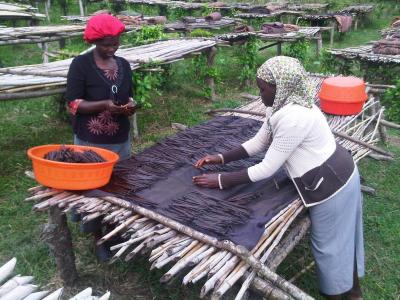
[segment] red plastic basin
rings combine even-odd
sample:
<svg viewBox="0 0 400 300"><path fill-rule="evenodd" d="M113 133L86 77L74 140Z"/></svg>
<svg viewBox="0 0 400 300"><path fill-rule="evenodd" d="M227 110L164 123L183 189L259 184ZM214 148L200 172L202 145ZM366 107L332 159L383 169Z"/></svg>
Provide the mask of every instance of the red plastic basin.
<svg viewBox="0 0 400 300"><path fill-rule="evenodd" d="M319 94L321 110L328 114L341 115L352 115L360 113L367 98L367 95L365 89L365 84L363 80L355 77L347 77L339 76L325 79L322 84Z"/></svg>

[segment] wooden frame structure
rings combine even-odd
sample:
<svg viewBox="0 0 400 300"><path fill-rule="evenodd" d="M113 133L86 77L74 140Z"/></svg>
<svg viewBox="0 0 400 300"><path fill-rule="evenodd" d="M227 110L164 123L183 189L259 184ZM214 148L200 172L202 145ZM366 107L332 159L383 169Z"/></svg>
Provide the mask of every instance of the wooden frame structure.
<svg viewBox="0 0 400 300"><path fill-rule="evenodd" d="M6 68L0 69L0 100L9 100L38 97L63 93L65 89L67 72L72 59L68 59L49 63ZM195 38L197 39L183 39L162 41L151 44L135 47L118 49L117 55L122 56L130 62L132 70L138 69L142 66L150 63L159 64L166 64L192 56L203 52L207 54L210 67L213 63L216 52L216 41L208 39ZM212 100L215 97L213 77L206 80L212 92Z"/></svg>
<svg viewBox="0 0 400 300"><path fill-rule="evenodd" d="M44 19L46 16L37 12L37 9L29 5L17 4L4 2L0 2L0 20L10 20L14 21L19 20L28 20L32 24L36 23L39 19Z"/></svg>
<svg viewBox="0 0 400 300"><path fill-rule="evenodd" d="M269 45L263 46L260 50L274 46L277 46L277 55L281 55L282 49L282 44L286 42L292 43L297 42L303 39L310 40L314 40L316 43L316 53L319 57L323 45L322 32L327 30L331 31L333 29L330 27L300 27L299 31L295 32L291 32L278 34L267 34L259 32L232 33L223 34L218 36L218 39L229 42L233 44L237 42L241 42L247 39L251 36L254 36L261 40L265 42L273 42Z"/></svg>
<svg viewBox="0 0 400 300"><path fill-rule="evenodd" d="M392 64L396 65L400 64L400 55L394 55L374 54L372 51L372 44L362 45L363 46L352 47L341 49L329 49L328 52L337 57L344 59L354 60L355 59L363 62L369 64Z"/></svg>
<svg viewBox="0 0 400 300"><path fill-rule="evenodd" d="M211 299L220 299L241 277L244 282L236 299L241 299L248 287L264 295L268 295L273 299L313 299L274 273L274 271L306 233L310 223L309 219L302 214L303 206L297 199L266 225L264 233L255 249L249 252L242 247L229 241L220 241L144 208L114 197L89 198L69 192L49 189L39 186L29 190L35 194L25 200L39 202L33 206L35 211L49 211L49 223L55 228L68 228L64 213L74 208L85 214L84 222L102 216L105 223L111 223L116 226L114 230L103 237L99 243L106 241L115 235L123 235L129 237L129 241L112 247L118 251L114 256L113 261L123 258L128 261L141 253L150 253L152 268L161 268L169 263L173 264L172 268L161 278L161 282L168 282L184 270L189 273L183 278L183 284L195 283L208 274L209 276L202 289L201 297L214 289ZM378 126L380 122L383 110L379 110L370 115L368 113L377 102L370 98L359 115L351 116L330 116L328 121L333 131L337 133L337 141L351 151L356 162L370 153L374 146ZM262 120L265 108L257 96L257 99L231 114ZM319 90L323 77L314 77L315 93ZM285 237L284 234L294 221L294 225ZM58 271L67 266L63 266L57 263ZM59 235L59 240L64 238Z"/></svg>

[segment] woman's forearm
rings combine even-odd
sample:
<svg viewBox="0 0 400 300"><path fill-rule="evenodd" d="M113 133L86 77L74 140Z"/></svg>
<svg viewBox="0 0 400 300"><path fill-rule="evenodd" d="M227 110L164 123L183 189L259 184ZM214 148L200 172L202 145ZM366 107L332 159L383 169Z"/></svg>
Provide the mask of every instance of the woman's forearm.
<svg viewBox="0 0 400 300"><path fill-rule="evenodd" d="M98 113L108 109L109 103L107 103L111 100L91 101L82 100L79 104L78 109L77 107L77 112L83 114L89 114Z"/></svg>

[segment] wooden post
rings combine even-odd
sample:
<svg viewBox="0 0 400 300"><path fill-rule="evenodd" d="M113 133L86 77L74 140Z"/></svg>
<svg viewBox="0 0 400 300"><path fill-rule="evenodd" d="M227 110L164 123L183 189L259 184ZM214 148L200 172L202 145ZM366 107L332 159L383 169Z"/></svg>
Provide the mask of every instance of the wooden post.
<svg viewBox="0 0 400 300"><path fill-rule="evenodd" d="M279 41L277 44L277 54L278 56L281 55L282 51L282 42Z"/></svg>
<svg viewBox="0 0 400 300"><path fill-rule="evenodd" d="M47 63L49 62L48 53L48 43L44 42L43 43L42 41L41 46L43 53L43 63Z"/></svg>
<svg viewBox="0 0 400 300"><path fill-rule="evenodd" d="M319 56L323 46L322 34L323 33L319 32L316 37L316 54L318 58Z"/></svg>
<svg viewBox="0 0 400 300"><path fill-rule="evenodd" d="M330 37L330 47L333 47L334 37L335 25L336 27L335 21L333 21L331 22Z"/></svg>
<svg viewBox="0 0 400 300"><path fill-rule="evenodd" d="M63 38L59 40L59 47L60 49L64 49L66 44L66 42L65 38Z"/></svg>
<svg viewBox="0 0 400 300"><path fill-rule="evenodd" d="M85 16L85 13L84 9L83 0L79 0L79 4L80 14L81 16Z"/></svg>
<svg viewBox="0 0 400 300"><path fill-rule="evenodd" d="M50 21L50 17L49 13L51 5L51 0L46 0L44 4L45 4L45 14L48 21Z"/></svg>
<svg viewBox="0 0 400 300"><path fill-rule="evenodd" d="M133 139L135 140L139 138L139 134L137 120L137 114L136 112L132 115L131 120L131 127L133 134Z"/></svg>
<svg viewBox="0 0 400 300"><path fill-rule="evenodd" d="M209 68L213 68L216 54L217 52L217 48L214 46L207 49L206 53L207 57L207 67ZM211 76L207 76L205 80L207 85L210 90L210 99L211 101L215 101L216 100L215 89L215 85L214 78Z"/></svg>
<svg viewBox="0 0 400 300"><path fill-rule="evenodd" d="M358 16L355 16L354 29L355 30L359 29L358 28L358 23L359 21Z"/></svg>
<svg viewBox="0 0 400 300"><path fill-rule="evenodd" d="M72 286L78 278L75 262L75 257L72 246L72 240L70 231L68 227L66 216L57 206L54 206L49 209L49 218L48 223L44 225L42 229L41 238L49 247L55 259L60 278L66 286Z"/></svg>

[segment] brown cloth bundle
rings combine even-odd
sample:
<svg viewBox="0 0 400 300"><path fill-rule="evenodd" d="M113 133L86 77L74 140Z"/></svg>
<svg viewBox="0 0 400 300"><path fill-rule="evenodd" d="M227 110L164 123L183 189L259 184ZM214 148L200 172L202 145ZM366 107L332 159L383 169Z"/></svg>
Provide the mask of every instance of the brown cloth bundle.
<svg viewBox="0 0 400 300"><path fill-rule="evenodd" d="M374 54L395 55L400 55L400 39L396 38L390 38L386 39L380 40L373 44L372 51Z"/></svg>
<svg viewBox="0 0 400 300"><path fill-rule="evenodd" d="M147 23L147 24L151 25L164 24L167 22L167 18L164 16L156 16L152 17L145 17L144 19Z"/></svg>
<svg viewBox="0 0 400 300"><path fill-rule="evenodd" d="M236 27L235 26L234 32L238 33L253 32L254 32L254 28L252 26L248 25L241 25Z"/></svg>
<svg viewBox="0 0 400 300"><path fill-rule="evenodd" d="M395 28L400 27L400 17L395 17L392 21L390 25L391 27Z"/></svg>
<svg viewBox="0 0 400 300"><path fill-rule="evenodd" d="M261 29L262 33L269 34L275 34L284 33L286 32L284 26L284 24L277 22L273 22L275 23L266 23L262 25L260 29Z"/></svg>
<svg viewBox="0 0 400 300"><path fill-rule="evenodd" d="M348 15L334 15L335 18L338 24L338 28L339 32L343 33L348 31L351 28L352 24L352 16Z"/></svg>
<svg viewBox="0 0 400 300"><path fill-rule="evenodd" d="M284 30L287 32L295 32L299 31L300 27L296 25L292 24L284 24Z"/></svg>
<svg viewBox="0 0 400 300"><path fill-rule="evenodd" d="M226 3L220 2L216 1L218 2L209 3L208 6L212 8L218 8L225 7L228 5L224 4Z"/></svg>
<svg viewBox="0 0 400 300"><path fill-rule="evenodd" d="M120 15L115 16L122 22L126 25L140 25L144 22L143 21L141 16L132 16Z"/></svg>
<svg viewBox="0 0 400 300"><path fill-rule="evenodd" d="M221 13L217 12L214 12L210 14L205 17L205 20L208 22L216 21L220 21L222 18L222 17Z"/></svg>

